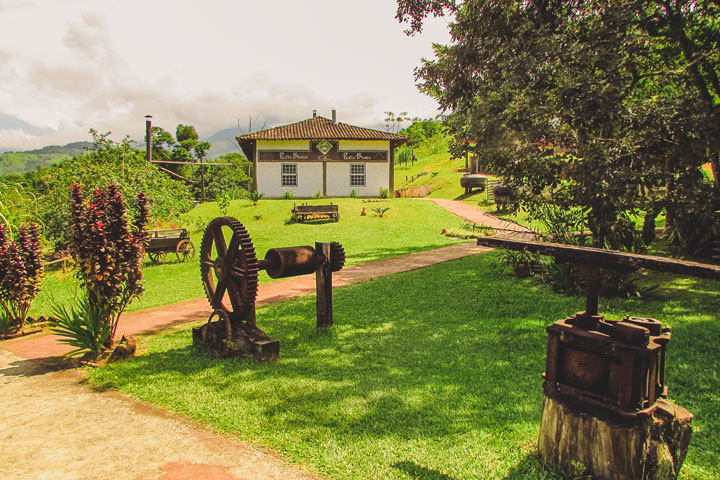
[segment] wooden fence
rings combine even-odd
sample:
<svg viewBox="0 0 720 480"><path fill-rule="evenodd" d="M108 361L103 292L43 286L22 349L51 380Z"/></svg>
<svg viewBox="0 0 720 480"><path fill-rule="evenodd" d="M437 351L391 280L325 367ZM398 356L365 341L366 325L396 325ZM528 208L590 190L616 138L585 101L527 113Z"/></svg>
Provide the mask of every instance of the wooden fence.
<svg viewBox="0 0 720 480"><path fill-rule="evenodd" d="M431 190L429 185L422 185L424 186L419 186L395 190L394 195L395 198L417 198L424 197L430 194Z"/></svg>

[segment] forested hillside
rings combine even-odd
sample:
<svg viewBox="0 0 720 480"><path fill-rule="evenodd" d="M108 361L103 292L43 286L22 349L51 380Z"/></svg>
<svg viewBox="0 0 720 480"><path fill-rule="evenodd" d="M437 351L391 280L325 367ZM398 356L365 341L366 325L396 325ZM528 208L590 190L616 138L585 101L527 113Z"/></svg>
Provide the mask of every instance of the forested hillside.
<svg viewBox="0 0 720 480"><path fill-rule="evenodd" d="M18 174L35 170L39 167L48 167L59 163L70 158L83 155L92 146L92 142L73 142L62 146L53 145L34 150L19 152L7 152L0 155L0 175L13 174Z"/></svg>

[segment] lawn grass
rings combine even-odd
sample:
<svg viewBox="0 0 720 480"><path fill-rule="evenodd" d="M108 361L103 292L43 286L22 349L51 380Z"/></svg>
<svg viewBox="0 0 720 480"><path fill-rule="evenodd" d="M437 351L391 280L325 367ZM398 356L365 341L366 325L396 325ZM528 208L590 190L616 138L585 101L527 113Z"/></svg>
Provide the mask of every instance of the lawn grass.
<svg viewBox="0 0 720 480"><path fill-rule="evenodd" d="M457 242L440 234L443 228L456 228L463 224L461 220L431 202L414 199L393 199L380 203L365 203L362 199L333 198L316 200L297 200L298 203L320 204L331 202L339 206L340 222L290 223L289 219L294 200L261 200L256 207L246 200L233 200L226 214L237 218L242 222L252 238L258 259L262 259L269 248L308 245L314 246L314 242L339 241L345 249L348 266L440 247ZM147 262L143 268L146 290L144 295L129 306L128 311L170 304L180 301L204 296L201 280L198 255L193 261L178 263L174 254L169 254L167 262L157 265ZM35 316L51 314L51 303L68 302L77 290L73 275L50 271L43 282L43 289L33 303L30 314ZM223 215L215 202L208 202L197 207L183 217L184 226L192 230L191 237L199 254L203 229L198 229L197 225ZM376 217L372 209L381 206L390 208L383 218ZM261 271L260 284L272 281ZM364 206L367 216L359 216ZM262 216L258 221L256 215Z"/></svg>
<svg viewBox="0 0 720 480"><path fill-rule="evenodd" d="M414 149L418 161L408 164L395 165L395 189L429 185L431 189L430 198L444 198L467 201L473 205L484 200L486 196L484 192L477 192L466 196L464 188L460 186L460 179L465 169L465 159L452 159L448 150L448 138L441 140L430 141Z"/></svg>
<svg viewBox="0 0 720 480"><path fill-rule="evenodd" d="M258 325L281 344L281 360L265 363L242 359L219 360L192 346L189 325L141 341L142 356L87 373L95 385L114 388L167 408L257 446L281 452L285 458L330 479L559 479L565 477L541 464L534 456L540 420L546 337L545 326L583 308L583 298L561 296L531 279L515 279L492 252L334 290L335 327L316 331L314 296L304 297L258 309ZM720 331L720 301L718 282L653 274L660 287L652 300L601 300L601 310L611 319L630 314L657 318L674 328L668 352L666 377L672 398L695 414L693 440L680 478L703 479L720 477L720 374L718 370Z"/></svg>

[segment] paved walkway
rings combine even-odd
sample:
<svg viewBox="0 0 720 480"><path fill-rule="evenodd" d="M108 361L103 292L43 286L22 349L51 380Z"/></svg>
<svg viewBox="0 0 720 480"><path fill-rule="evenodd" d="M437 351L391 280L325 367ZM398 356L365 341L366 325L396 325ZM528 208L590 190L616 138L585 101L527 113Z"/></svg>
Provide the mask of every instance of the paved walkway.
<svg viewBox="0 0 720 480"><path fill-rule="evenodd" d="M497 229L495 235L502 236L511 237L515 239L529 240L533 240L535 236L530 229L516 223L504 220L488 213L481 209L460 201L437 198L430 198L429 200L444 208L453 214L460 217L469 222L479 225L486 225Z"/></svg>
<svg viewBox="0 0 720 480"><path fill-rule="evenodd" d="M4 453L0 466L0 479L86 479L121 478L132 480L168 480L311 479L316 477L279 459L145 403L113 391L100 392L85 383L80 372L73 370L58 371L48 367L70 349L50 334L39 334L0 342L0 404L4 407L0 420L0 450ZM339 287L488 251L471 241L431 250L346 268L333 275L333 286ZM205 298L124 314L118 334L134 335L151 333L176 324L207 318L211 310ZM307 275L260 286L257 303L261 305L315 292L315 275ZM510 224L462 202L432 199L438 204L469 221L504 228Z"/></svg>

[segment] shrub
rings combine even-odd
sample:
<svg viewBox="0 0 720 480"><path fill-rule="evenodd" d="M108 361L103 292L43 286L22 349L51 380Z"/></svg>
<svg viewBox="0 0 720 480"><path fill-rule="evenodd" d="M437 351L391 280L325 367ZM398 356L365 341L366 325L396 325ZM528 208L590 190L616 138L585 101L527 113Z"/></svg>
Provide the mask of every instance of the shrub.
<svg viewBox="0 0 720 480"><path fill-rule="evenodd" d="M294 197L293 193L291 191L287 190L283 193L282 198L287 200L289 199L293 199Z"/></svg>
<svg viewBox="0 0 720 480"><path fill-rule="evenodd" d="M246 194L246 198L254 204L252 205L257 205L260 199L264 196L263 194L258 192L259 191L251 191Z"/></svg>
<svg viewBox="0 0 720 480"><path fill-rule="evenodd" d="M50 331L61 337L58 341L77 348L65 354L69 357L89 352L93 357L97 357L109 343L112 328L110 323L106 321L106 317L101 307L92 303L86 294L69 311L65 306L53 305L53 314L56 319L50 322Z"/></svg>
<svg viewBox="0 0 720 480"><path fill-rule="evenodd" d="M386 188L382 188L379 190L379 194L380 198L387 199L389 196L389 190Z"/></svg>
<svg viewBox="0 0 720 480"><path fill-rule="evenodd" d="M223 216L227 216L227 212L230 205L231 198L229 194L225 192L221 194L216 197L218 206Z"/></svg>
<svg viewBox="0 0 720 480"><path fill-rule="evenodd" d="M378 217L382 218L389 209L389 207L376 207L372 209Z"/></svg>
<svg viewBox="0 0 720 480"><path fill-rule="evenodd" d="M315 199L319 199L323 198L322 192L319 190L315 192L314 197Z"/></svg>
<svg viewBox="0 0 720 480"><path fill-rule="evenodd" d="M36 224L31 223L28 227L19 227L15 241L11 241L2 224L0 224L0 333L8 333L21 329L25 322L30 305L39 290L43 269L40 257L39 230Z"/></svg>
<svg viewBox="0 0 720 480"><path fill-rule="evenodd" d="M124 200L117 185L111 184L105 189L97 188L89 202L85 201L81 187L77 185L72 185L71 198L71 231L70 252L76 264L76 274L80 281L80 286L86 290L87 300L93 312L101 312L102 321L108 325L110 334L102 343L105 348L112 345L120 316L130 302L144 292L141 267L145 253L144 245L145 229L148 220L147 199L143 193L139 193L137 197L138 212L131 227L126 211Z"/></svg>
<svg viewBox="0 0 720 480"><path fill-rule="evenodd" d="M351 189L350 194L350 198L357 198L358 196L357 191L355 189Z"/></svg>

